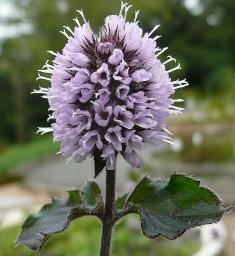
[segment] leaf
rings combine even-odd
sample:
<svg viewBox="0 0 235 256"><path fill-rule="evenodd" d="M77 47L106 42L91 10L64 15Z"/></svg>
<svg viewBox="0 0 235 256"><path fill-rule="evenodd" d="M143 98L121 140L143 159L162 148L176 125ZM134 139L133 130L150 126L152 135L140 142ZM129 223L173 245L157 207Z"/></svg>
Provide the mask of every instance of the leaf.
<svg viewBox="0 0 235 256"><path fill-rule="evenodd" d="M94 162L95 174L94 178L96 178L103 170L106 165L106 161L103 160L101 156L102 152L101 152L97 149L96 149L93 154L94 158Z"/></svg>
<svg viewBox="0 0 235 256"><path fill-rule="evenodd" d="M137 185L134 190L127 199L125 205L129 205L129 211L138 213L141 218L141 225L144 235L149 238L154 238L161 235L168 239L175 239L181 235L190 228L201 225L215 223L219 221L223 215L228 209L221 207L221 202L215 194L206 187L201 187L199 181L189 177L181 175L173 175L170 179L162 180L153 180L145 176Z"/></svg>
<svg viewBox="0 0 235 256"><path fill-rule="evenodd" d="M103 206L103 201L101 191L97 183L91 181L90 180L84 188L82 194L83 203L86 209L90 210L91 211L95 210L95 209Z"/></svg>
<svg viewBox="0 0 235 256"><path fill-rule="evenodd" d="M115 208L114 210L117 215L120 214L122 214L125 208L126 204L127 197L130 195L127 193L122 196L118 198L117 199L115 202Z"/></svg>
<svg viewBox="0 0 235 256"><path fill-rule="evenodd" d="M45 241L53 234L62 232L67 229L71 221L77 218L87 215L91 215L100 216L103 211L103 204L101 192L99 187L93 180L87 183L82 192L78 190L68 191L69 194L67 199L52 199L51 203L44 206L42 208L37 214L33 214L29 216L23 224L21 234L16 242L16 246L23 244L31 249L39 252L41 249Z"/></svg>

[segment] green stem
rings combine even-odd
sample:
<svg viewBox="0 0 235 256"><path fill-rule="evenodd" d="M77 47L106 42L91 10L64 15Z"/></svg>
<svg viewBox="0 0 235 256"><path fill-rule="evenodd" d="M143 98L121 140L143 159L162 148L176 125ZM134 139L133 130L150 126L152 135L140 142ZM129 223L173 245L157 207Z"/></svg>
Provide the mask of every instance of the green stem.
<svg viewBox="0 0 235 256"><path fill-rule="evenodd" d="M104 214L102 220L103 224L102 235L101 243L100 256L109 256L110 254L111 249L112 233L114 222L114 210L115 190L115 170L106 170L106 192L105 207Z"/></svg>

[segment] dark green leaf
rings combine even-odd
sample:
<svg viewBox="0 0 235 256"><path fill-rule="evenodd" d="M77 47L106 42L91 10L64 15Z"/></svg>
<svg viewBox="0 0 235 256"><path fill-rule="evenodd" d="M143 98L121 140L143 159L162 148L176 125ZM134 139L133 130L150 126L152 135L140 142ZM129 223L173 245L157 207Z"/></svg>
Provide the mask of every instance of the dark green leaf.
<svg viewBox="0 0 235 256"><path fill-rule="evenodd" d="M95 174L95 178L101 173L106 165L106 163L101 157L102 152L100 152L100 151L96 149L94 152L94 162Z"/></svg>
<svg viewBox="0 0 235 256"><path fill-rule="evenodd" d="M79 190L68 191L69 195L67 199L52 199L51 203L44 206L37 214L33 214L28 217L23 225L21 234L16 242L16 245L24 244L33 250L38 251L42 248L44 242L52 235L63 231L68 228L71 221L82 216L89 215L101 216L103 209L103 203L102 199L101 192L98 185L94 182L88 182L81 193Z"/></svg>
<svg viewBox="0 0 235 256"><path fill-rule="evenodd" d="M149 238L154 238L161 235L169 239L175 239L178 237L191 227L218 222L221 218L226 209L221 207L221 203L217 196L207 188L200 186L200 181L181 175L173 175L170 179L164 180L153 180L147 177L144 177L129 196L126 201L125 205L132 205L129 211L140 213L142 230L145 236Z"/></svg>
<svg viewBox="0 0 235 256"><path fill-rule="evenodd" d="M117 215L122 214L125 208L126 204L126 200L129 194L127 193L122 196L118 198L117 199L115 203L115 212Z"/></svg>
<svg viewBox="0 0 235 256"><path fill-rule="evenodd" d="M93 182L94 181L90 181L86 183L88 184L84 187L84 188L82 192L82 197L85 208L89 210L93 210L101 206L103 206L102 196L101 191L97 183Z"/></svg>

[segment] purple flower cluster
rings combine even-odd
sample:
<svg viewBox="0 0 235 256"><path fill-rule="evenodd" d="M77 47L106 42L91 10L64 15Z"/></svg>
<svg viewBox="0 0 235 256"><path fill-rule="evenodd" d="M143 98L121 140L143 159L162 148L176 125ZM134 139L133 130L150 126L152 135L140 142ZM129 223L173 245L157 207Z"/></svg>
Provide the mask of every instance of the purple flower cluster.
<svg viewBox="0 0 235 256"><path fill-rule="evenodd" d="M166 64L176 60L169 56L165 63L161 63L158 57L166 48L161 49L156 46L157 35L153 40L150 36L158 29L158 25L149 33L144 34L142 29L138 26L137 13L133 22L126 21L127 12L130 6L123 4L119 15L108 16L98 36L94 34L81 11L79 11L85 24L80 24L79 20L75 19L77 25L73 31L67 26L62 33L69 39L61 53L52 53L55 57L52 64L46 63L41 72L52 75L48 78L39 74L39 79L45 79L50 81L52 86L48 89L42 88L35 92L42 93L48 100L52 114L50 118L54 120L52 127L55 141L61 141L61 152L64 156L69 157L78 162L82 161L95 150L99 151L109 170L114 168L117 154L121 153L126 160L135 168L140 167L140 160L137 152L142 149L144 142L158 144L171 139L165 127L165 119L172 112L180 113L182 109L174 106L174 100L168 98L174 93L176 88L187 86L186 80L171 81L169 73L181 67L179 65L170 70L166 71ZM39 130L43 133L50 131L50 129L40 128Z"/></svg>

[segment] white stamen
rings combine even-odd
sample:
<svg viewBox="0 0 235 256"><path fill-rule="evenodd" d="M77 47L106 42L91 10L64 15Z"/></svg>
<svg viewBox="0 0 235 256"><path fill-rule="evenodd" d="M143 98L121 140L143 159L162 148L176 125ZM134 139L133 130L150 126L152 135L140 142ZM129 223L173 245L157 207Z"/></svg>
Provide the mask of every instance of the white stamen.
<svg viewBox="0 0 235 256"><path fill-rule="evenodd" d="M38 127L37 135L39 133L41 133L41 135L48 133L53 131L53 128L51 127Z"/></svg>
<svg viewBox="0 0 235 256"><path fill-rule="evenodd" d="M135 12L134 24L135 23L136 23L138 18L139 12L139 10Z"/></svg>
<svg viewBox="0 0 235 256"><path fill-rule="evenodd" d="M155 41L163 36L158 35L160 36L156 36L152 39Z"/></svg>
<svg viewBox="0 0 235 256"><path fill-rule="evenodd" d="M148 37L150 37L160 26L161 25L157 25L151 30L152 31L148 33Z"/></svg>
<svg viewBox="0 0 235 256"><path fill-rule="evenodd" d="M186 79L180 81L179 79L171 83L174 85L177 84L175 85L179 85L174 87L176 89L183 88L189 85L189 84L186 80Z"/></svg>
<svg viewBox="0 0 235 256"><path fill-rule="evenodd" d="M45 77L46 76L41 76L40 72L39 74L38 72L38 78L37 76L36 81L40 80L44 80L51 81L51 78Z"/></svg>
<svg viewBox="0 0 235 256"><path fill-rule="evenodd" d="M32 94L40 94L47 95L49 91L48 88L43 88L39 87L39 90L35 90L34 88L33 92L30 93Z"/></svg>
<svg viewBox="0 0 235 256"><path fill-rule="evenodd" d="M170 132L167 128L163 128L164 131L170 135L172 135L174 134Z"/></svg>
<svg viewBox="0 0 235 256"><path fill-rule="evenodd" d="M55 118L51 115L49 115L47 119L47 123L48 122L53 119Z"/></svg>
<svg viewBox="0 0 235 256"><path fill-rule="evenodd" d="M174 99L172 100L176 103L180 103L185 101L182 99Z"/></svg>
<svg viewBox="0 0 235 256"><path fill-rule="evenodd" d="M81 25L78 19L79 18L75 18L73 19L78 26L79 27L81 27Z"/></svg>
<svg viewBox="0 0 235 256"><path fill-rule="evenodd" d="M39 72L48 74L52 74L53 72L53 70L51 69L41 69L43 70L38 70Z"/></svg>
<svg viewBox="0 0 235 256"><path fill-rule="evenodd" d="M47 60L45 64L42 68L42 69L46 69L44 68L49 69L54 69L54 66L50 64L49 65L49 60Z"/></svg>
<svg viewBox="0 0 235 256"><path fill-rule="evenodd" d="M161 51L157 53L156 57L157 56L158 57L159 56L167 50L168 50L168 47L164 47L166 48L161 49Z"/></svg>
<svg viewBox="0 0 235 256"><path fill-rule="evenodd" d="M131 5L127 5L129 6L125 6L125 12L124 19L126 20L129 9L133 6Z"/></svg>
<svg viewBox="0 0 235 256"><path fill-rule="evenodd" d="M84 14L82 10L77 10L77 11L81 16L85 24L86 23L88 22L86 20Z"/></svg>
<svg viewBox="0 0 235 256"><path fill-rule="evenodd" d="M170 135L164 134L163 139L166 140L168 141L166 142L173 142L172 136Z"/></svg>
<svg viewBox="0 0 235 256"><path fill-rule="evenodd" d="M161 50L162 49L158 47L156 48L155 49L155 53Z"/></svg>
<svg viewBox="0 0 235 256"><path fill-rule="evenodd" d="M123 3L123 1L121 1L121 6L119 16L122 16L122 13L127 4L128 3Z"/></svg>
<svg viewBox="0 0 235 256"><path fill-rule="evenodd" d="M174 87L174 89L178 89L183 88L189 85L187 84L183 85L181 85Z"/></svg>
<svg viewBox="0 0 235 256"><path fill-rule="evenodd" d="M179 84L183 81L185 81L185 79L180 81L179 79L172 82L173 85L178 84Z"/></svg>
<svg viewBox="0 0 235 256"><path fill-rule="evenodd" d="M187 83L186 79L180 80L179 79L177 80L172 82L173 86L175 84L178 84Z"/></svg>
<svg viewBox="0 0 235 256"><path fill-rule="evenodd" d="M173 105L169 107L171 108L169 109L175 109L176 110L183 111L185 109L181 107L178 107Z"/></svg>
<svg viewBox="0 0 235 256"><path fill-rule="evenodd" d="M69 31L73 36L74 34L74 33L69 26L62 26Z"/></svg>
<svg viewBox="0 0 235 256"><path fill-rule="evenodd" d="M176 143L174 141L167 139L163 139L164 141L170 144L175 145Z"/></svg>
<svg viewBox="0 0 235 256"><path fill-rule="evenodd" d="M182 111L176 110L171 110L169 111L171 115L172 114L178 115L182 114Z"/></svg>
<svg viewBox="0 0 235 256"><path fill-rule="evenodd" d="M179 63L177 66L166 72L169 73L170 73L176 70L181 69L181 67Z"/></svg>
<svg viewBox="0 0 235 256"><path fill-rule="evenodd" d="M54 52L50 50L51 51L46 51L49 53L54 56L57 56L57 53Z"/></svg>
<svg viewBox="0 0 235 256"><path fill-rule="evenodd" d="M167 60L163 63L165 65L170 62L173 61L176 63L176 59L171 56L167 56Z"/></svg>
<svg viewBox="0 0 235 256"><path fill-rule="evenodd" d="M65 29L64 31L60 31L60 33L64 35L67 39L70 39L70 36L66 33Z"/></svg>

